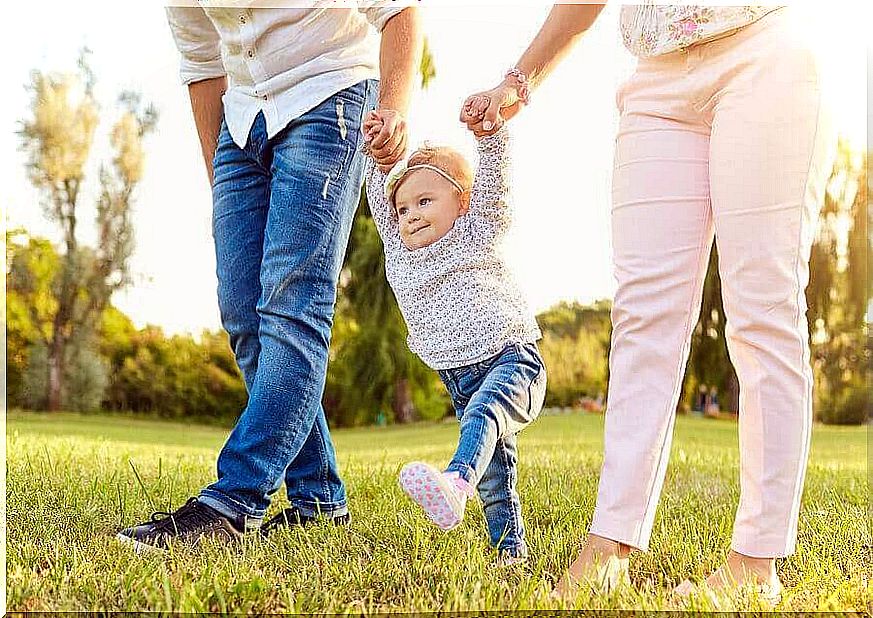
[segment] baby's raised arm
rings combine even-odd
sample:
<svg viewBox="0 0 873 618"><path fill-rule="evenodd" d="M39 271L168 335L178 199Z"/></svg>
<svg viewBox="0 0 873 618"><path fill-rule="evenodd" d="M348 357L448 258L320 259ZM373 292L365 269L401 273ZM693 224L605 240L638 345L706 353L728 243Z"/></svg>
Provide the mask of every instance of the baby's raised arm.
<svg viewBox="0 0 873 618"><path fill-rule="evenodd" d="M387 175L380 171L374 159L368 154L365 165L365 175L367 202L373 219L386 250L393 248L400 243L399 233L396 220L392 212L392 207L385 194L384 186ZM381 127L375 126L370 128L377 132ZM363 131L367 131L367 121L365 121Z"/></svg>
<svg viewBox="0 0 873 618"><path fill-rule="evenodd" d="M499 237L507 231L511 222L510 193L511 160L510 149L511 145L507 125L504 124L496 133L478 139L479 162L472 187L470 213L480 223L479 227L483 233L490 236Z"/></svg>

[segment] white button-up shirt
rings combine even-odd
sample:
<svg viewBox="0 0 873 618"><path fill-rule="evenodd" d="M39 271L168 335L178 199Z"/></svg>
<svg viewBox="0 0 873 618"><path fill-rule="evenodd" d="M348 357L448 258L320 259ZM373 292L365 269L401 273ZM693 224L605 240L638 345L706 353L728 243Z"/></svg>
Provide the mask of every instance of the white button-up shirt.
<svg viewBox="0 0 873 618"><path fill-rule="evenodd" d="M323 0L308 8L249 8L249 2L236 2L237 6L221 6L167 7L166 11L173 36L182 57L180 75L184 84L227 75L228 87L223 99L225 119L230 135L241 148L245 146L251 127L258 112L263 112L269 137L275 135L290 122L334 94L363 80L378 77L378 38L370 25L380 32L390 19L405 7L384 6L374 0L358 2L358 8L325 8L336 4L330 0Z"/></svg>

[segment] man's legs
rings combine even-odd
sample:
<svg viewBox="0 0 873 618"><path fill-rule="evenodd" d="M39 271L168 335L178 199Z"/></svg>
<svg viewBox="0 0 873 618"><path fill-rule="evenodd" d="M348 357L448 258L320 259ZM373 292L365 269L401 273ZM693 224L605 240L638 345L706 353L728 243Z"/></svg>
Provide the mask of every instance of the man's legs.
<svg viewBox="0 0 873 618"><path fill-rule="evenodd" d="M256 120L246 150L236 146L223 126L215 159L215 170L213 233L215 239L219 305L222 321L249 392L255 380L261 348L258 336L260 324L257 304L261 294L260 271L263 253L263 242L270 197L270 174L262 156L268 148L264 119L260 115ZM323 411L320 412L319 420L297 456L287 468L285 478L289 499L304 515L313 515L313 505L320 505L323 512L331 503L345 505L345 489L339 477Z"/></svg>
<svg viewBox="0 0 873 618"><path fill-rule="evenodd" d="M218 458L218 481L201 491L201 501L227 515L261 519L285 471L311 439L313 448L328 463L326 477L335 479L341 490L324 501L319 497L325 489L325 475L313 485L292 477L292 485L304 493L295 506L337 515L345 511L345 495L335 471L335 457L320 402L325 380L330 333L338 276L360 190L364 160L358 153L360 119L375 98L375 82L366 81L335 95L292 123L269 143L262 163L271 171L270 198L263 235L263 252L260 270L260 294L257 302L259 351L247 406ZM311 479L316 470L309 458L300 469L309 469L305 477Z"/></svg>

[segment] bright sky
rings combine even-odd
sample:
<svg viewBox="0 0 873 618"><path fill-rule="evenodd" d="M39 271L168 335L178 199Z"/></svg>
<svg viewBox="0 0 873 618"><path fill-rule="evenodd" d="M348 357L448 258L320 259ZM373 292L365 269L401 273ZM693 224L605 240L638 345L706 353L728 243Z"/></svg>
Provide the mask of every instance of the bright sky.
<svg viewBox="0 0 873 618"><path fill-rule="evenodd" d="M111 113L116 95L123 89L137 89L161 114L157 133L147 139L146 174L137 192L134 215L137 247L132 263L136 283L114 302L140 326L151 322L172 333L220 327L216 305L210 196L185 89L178 81L178 59L161 6L154 2L114 2L83 0L76 2L37 2L16 4L16 23L28 26L7 28L6 39L12 63L7 65L6 91L0 99L0 166L6 179L0 202L10 226L24 226L33 233L57 239L56 228L44 219L38 195L28 182L16 132L28 114L30 70L73 70L80 47L92 49L91 63L98 80L97 95L104 110ZM619 4L613 2L577 48L537 92L532 106L512 122L515 133L514 199L519 213L510 247L521 284L537 311L563 299L591 300L612 296L614 288L610 266L609 197L614 132L617 119L614 104L614 89L633 69L633 60L620 44L617 22ZM525 48L550 8L538 1L521 6L426 7L423 11L428 39L438 72L427 92L417 94L410 117L413 144L426 140L451 144L473 155L475 143L456 119L459 104L468 93L494 85ZM868 2L828 4L829 9L805 9L802 27L820 52L824 70L826 95L838 129L863 148L866 143L866 39L873 12ZM82 199L81 241L92 241L93 184ZM98 140L90 178L107 152L106 122Z"/></svg>

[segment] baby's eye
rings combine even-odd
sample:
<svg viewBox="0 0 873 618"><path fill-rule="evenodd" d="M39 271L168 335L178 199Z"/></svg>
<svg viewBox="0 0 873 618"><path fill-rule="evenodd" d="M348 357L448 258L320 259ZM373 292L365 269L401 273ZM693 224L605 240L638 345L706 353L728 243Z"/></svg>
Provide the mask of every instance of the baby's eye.
<svg viewBox="0 0 873 618"><path fill-rule="evenodd" d="M405 207L402 207L398 208L397 212L399 217L405 216L408 212L408 208L404 206Z"/></svg>
<svg viewBox="0 0 873 618"><path fill-rule="evenodd" d="M427 206L430 202L431 204L431 199L429 198L421 198L419 201L419 205L422 206Z"/></svg>

